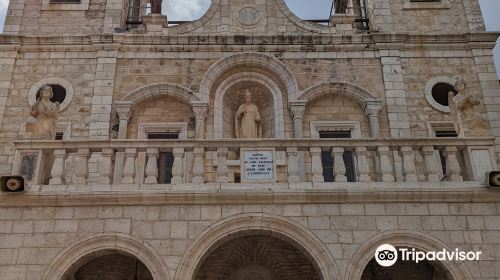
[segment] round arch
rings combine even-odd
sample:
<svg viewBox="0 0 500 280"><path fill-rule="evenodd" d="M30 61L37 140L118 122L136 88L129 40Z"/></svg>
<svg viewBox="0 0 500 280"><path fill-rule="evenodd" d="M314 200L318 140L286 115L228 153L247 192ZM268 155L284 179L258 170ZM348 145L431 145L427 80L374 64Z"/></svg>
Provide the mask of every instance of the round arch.
<svg viewBox="0 0 500 280"><path fill-rule="evenodd" d="M351 258L347 267L345 280L360 280L365 268L373 257L377 247L383 244L390 244L396 247L410 247L425 251L430 251L446 249L451 250L444 242L430 235L421 232L402 230L385 231L377 235L368 240L361 246L358 249ZM469 280L473 279L471 274L464 263L446 261L440 263L450 274L454 280Z"/></svg>
<svg viewBox="0 0 500 280"><path fill-rule="evenodd" d="M160 84L155 84L143 86L136 89L131 92L124 97L121 101L126 101L131 102L133 108L143 101L149 98L153 97L164 96L168 96L175 97L184 101L189 104L199 101L195 94L189 89L175 84L167 83L162 83Z"/></svg>
<svg viewBox="0 0 500 280"><path fill-rule="evenodd" d="M275 138L284 138L284 113L283 100L280 89L276 83L264 75L259 73L243 72L231 76L223 81L216 90L214 101L214 124L221 124L214 126L214 138L217 139L223 138L223 107L224 97L228 90L237 83L247 81L256 82L267 88L272 93L274 104L274 125L275 129L274 134Z"/></svg>
<svg viewBox="0 0 500 280"><path fill-rule="evenodd" d="M333 91L338 94L342 94L346 96L351 98L358 103L363 107L367 102L372 101L376 101L379 99L374 96L366 90L360 87L346 82L332 81L328 81L324 82L321 82L313 85L308 88L300 95L299 100L308 102L314 99L323 95L331 93Z"/></svg>
<svg viewBox="0 0 500 280"><path fill-rule="evenodd" d="M220 7L222 0L212 0L212 1L207 11L201 18L197 20L184 23L174 26L172 26L167 29L170 34L183 34L191 32L199 28L209 22L214 16L218 12L220 12Z"/></svg>
<svg viewBox="0 0 500 280"><path fill-rule="evenodd" d="M43 280L61 280L67 273L71 273L71 270L76 268L80 264L84 263L91 259L104 255L110 252L118 252L135 257L146 266L155 280L166 280L170 279L169 275L165 269L165 266L161 259L150 245L135 237L123 234L100 234L79 241L73 244L61 252L50 265L41 278Z"/></svg>
<svg viewBox="0 0 500 280"><path fill-rule="evenodd" d="M297 81L287 66L277 59L275 57L260 53L246 52L248 53L241 53L229 56L221 59L211 66L204 76L200 84L199 95L200 100L203 101L208 102L211 90L213 90L215 84L222 75L233 68L240 66L244 69L250 66L256 66L267 70L274 74L285 86L288 96L288 100L292 101L297 98L299 91Z"/></svg>
<svg viewBox="0 0 500 280"><path fill-rule="evenodd" d="M321 279L327 279L331 280L340 279L340 274L335 262L328 249L317 237L295 221L277 215L257 213L249 213L245 214L240 214L229 217L214 224L201 233L188 249L181 259L174 277L175 280L188 280L193 279L198 268L205 256L210 253L212 249L230 240L233 240L239 237L264 233L291 243L295 244L309 256L321 275Z"/></svg>

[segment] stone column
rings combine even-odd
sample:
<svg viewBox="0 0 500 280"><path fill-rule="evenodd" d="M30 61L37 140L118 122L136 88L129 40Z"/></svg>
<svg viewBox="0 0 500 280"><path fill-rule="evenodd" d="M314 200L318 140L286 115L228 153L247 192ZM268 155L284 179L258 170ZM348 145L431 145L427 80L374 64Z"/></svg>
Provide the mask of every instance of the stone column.
<svg viewBox="0 0 500 280"><path fill-rule="evenodd" d="M72 181L73 184L86 184L86 179L88 175L88 159L90 151L88 148L81 148L83 149L79 149L75 158L74 171L73 169L74 175Z"/></svg>
<svg viewBox="0 0 500 280"><path fill-rule="evenodd" d="M158 168L157 161L159 154L159 149L157 148L148 148L146 154L147 152L147 162L145 172L146 176L145 180L145 184L157 184L158 182L157 177L158 179Z"/></svg>
<svg viewBox="0 0 500 280"><path fill-rule="evenodd" d="M381 134L380 129L380 125L379 116L382 109L382 101L376 100L372 100L374 101L366 101L364 105L364 111L365 115L369 118L369 122L371 134L372 139L373 138L380 138Z"/></svg>
<svg viewBox="0 0 500 280"><path fill-rule="evenodd" d="M438 163L436 159L434 146L424 146L422 149L424 155L426 168L427 178L429 182L439 182L440 180L440 173L441 168Z"/></svg>
<svg viewBox="0 0 500 280"><path fill-rule="evenodd" d="M302 102L294 102L290 104L290 110L294 125L294 137L297 139L301 139L304 137L303 126L303 119L306 107L307 102L300 101ZM305 181L305 153L302 151L298 151L297 157L298 171L299 181Z"/></svg>
<svg viewBox="0 0 500 280"><path fill-rule="evenodd" d="M406 138L411 137L408 111L401 64L400 59L400 51L395 49L386 50L380 50L380 57L382 66L386 100L389 122L390 134L392 138ZM381 37L376 36L375 40L379 39L386 40L386 37L380 36Z"/></svg>
<svg viewBox="0 0 500 280"><path fill-rule="evenodd" d="M457 154L458 150L456 146L446 146L444 150L444 151L446 158L446 172L450 181L463 181L463 177L461 175L461 170L462 172L460 165L458 161ZM490 159L485 159L488 160Z"/></svg>
<svg viewBox="0 0 500 280"><path fill-rule="evenodd" d="M103 36L96 36L93 40L95 51L97 54L97 59L96 72L94 86L94 94L92 100L89 133L89 137L93 139L105 140L109 139L112 102L115 78L116 64L118 49L121 44L110 41L108 42L103 42Z"/></svg>
<svg viewBox="0 0 500 280"><path fill-rule="evenodd" d="M391 165L390 155L391 153L389 147L378 147L377 151L379 156L380 170L381 178L383 182L394 182L395 176L394 178L394 173L392 163Z"/></svg>
<svg viewBox="0 0 500 280"><path fill-rule="evenodd" d="M343 157L344 149L343 147L333 147L332 150L332 155L334 162L334 168L335 182L344 182L348 181L346 175L345 177L346 169Z"/></svg>
<svg viewBox="0 0 500 280"><path fill-rule="evenodd" d="M128 123L132 115L132 103L130 102L117 102L116 105L116 111L119 117L119 124L118 139L126 139L127 135Z"/></svg>
<svg viewBox="0 0 500 280"><path fill-rule="evenodd" d="M205 154L204 148L194 148L194 157L193 170L193 174L192 183L204 183L204 152Z"/></svg>
<svg viewBox="0 0 500 280"><path fill-rule="evenodd" d="M288 182L291 183L296 183L300 181L300 179L298 175L298 171L297 156L298 151L296 147L289 147L286 149L287 153L287 162L288 178Z"/></svg>
<svg viewBox="0 0 500 280"><path fill-rule="evenodd" d="M218 156L217 163L217 174L218 172L217 178L217 182L220 183L225 183L229 182L228 172L227 159L228 152L228 148L218 148L217 151L217 158Z"/></svg>
<svg viewBox="0 0 500 280"><path fill-rule="evenodd" d="M403 160L404 175L406 176L404 178L406 182L414 182L418 181L415 163L415 158L413 148L410 146L404 146L400 148Z"/></svg>
<svg viewBox="0 0 500 280"><path fill-rule="evenodd" d="M355 150L357 158L357 167L358 181L361 182L370 182L371 178L369 172L369 167L367 159L367 148L365 147L356 147Z"/></svg>
<svg viewBox="0 0 500 280"><path fill-rule="evenodd" d="M174 160L172 170L172 181L171 179L172 184L178 184L183 183L183 174L184 166L183 162L184 156L184 148L173 148L173 154Z"/></svg>
<svg viewBox="0 0 500 280"><path fill-rule="evenodd" d="M312 181L315 182L324 182L323 170L321 158L321 148L319 147L311 147L310 150L311 159L311 163Z"/></svg>
<svg viewBox="0 0 500 280"><path fill-rule="evenodd" d="M99 179L99 183L102 184L111 184L112 168L112 158L114 150L111 148L103 148L102 151L102 162L99 168L100 177Z"/></svg>
<svg viewBox="0 0 500 280"><path fill-rule="evenodd" d="M125 149L125 161L123 169L123 177L121 182L124 184L132 184L134 183L135 171L135 160L136 154L137 152L135 148L129 148Z"/></svg>
<svg viewBox="0 0 500 280"><path fill-rule="evenodd" d="M208 104L204 103L198 103L192 105L195 116L196 122L196 139L204 139L205 137L205 121L207 116L208 110Z"/></svg>
<svg viewBox="0 0 500 280"><path fill-rule="evenodd" d="M54 150L53 154L55 159L51 170L51 179L49 180L49 184L52 185L59 185L63 184L65 160L66 153L65 149L56 149L58 150Z"/></svg>

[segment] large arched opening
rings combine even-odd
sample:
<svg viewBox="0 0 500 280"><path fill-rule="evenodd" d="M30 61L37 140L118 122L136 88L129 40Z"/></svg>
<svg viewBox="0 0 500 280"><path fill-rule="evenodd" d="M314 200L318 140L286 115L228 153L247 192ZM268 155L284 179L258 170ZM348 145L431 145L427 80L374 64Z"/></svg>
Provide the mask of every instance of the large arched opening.
<svg viewBox="0 0 500 280"><path fill-rule="evenodd" d="M229 217L207 228L192 244L181 259L174 279L179 280L222 279L244 279L248 276L253 278L247 279L278 279L331 280L340 279L340 273L327 247L313 234L296 222L280 216L258 213L248 213Z"/></svg>

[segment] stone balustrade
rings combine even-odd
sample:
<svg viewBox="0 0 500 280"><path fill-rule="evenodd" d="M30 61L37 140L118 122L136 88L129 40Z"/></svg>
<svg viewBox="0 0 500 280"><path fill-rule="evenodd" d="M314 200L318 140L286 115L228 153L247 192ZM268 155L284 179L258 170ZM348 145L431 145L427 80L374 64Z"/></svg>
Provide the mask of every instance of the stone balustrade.
<svg viewBox="0 0 500 280"><path fill-rule="evenodd" d="M124 140L98 141L17 141L13 173L25 172L29 169L32 185L88 185L177 184L230 183L292 183L311 182L315 183L360 182L403 182L480 181L485 172L497 169L493 138L466 138L462 139L440 138L427 139L315 139L288 140L266 139L256 141L236 140ZM269 179L260 180L254 176L247 178L247 168L251 167L251 163L245 161L245 151L268 151L272 157L268 164ZM23 156L37 154L35 162L27 162ZM170 155L170 168L166 159L165 154ZM304 181L299 175L303 166ZM20 167L31 164L31 168ZM305 157L298 157L302 152Z"/></svg>

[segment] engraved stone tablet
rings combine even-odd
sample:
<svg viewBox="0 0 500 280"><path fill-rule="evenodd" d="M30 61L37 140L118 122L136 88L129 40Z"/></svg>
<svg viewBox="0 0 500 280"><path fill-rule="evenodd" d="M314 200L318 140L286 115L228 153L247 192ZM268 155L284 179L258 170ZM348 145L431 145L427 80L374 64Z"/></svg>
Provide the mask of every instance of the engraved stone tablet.
<svg viewBox="0 0 500 280"><path fill-rule="evenodd" d="M243 181L267 182L271 182L275 180L275 175L274 150L257 150L253 151L249 150L244 150L242 154L243 156L242 172L243 176Z"/></svg>

